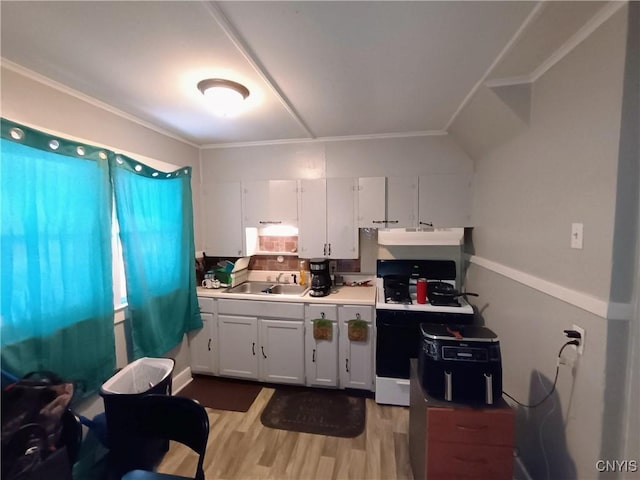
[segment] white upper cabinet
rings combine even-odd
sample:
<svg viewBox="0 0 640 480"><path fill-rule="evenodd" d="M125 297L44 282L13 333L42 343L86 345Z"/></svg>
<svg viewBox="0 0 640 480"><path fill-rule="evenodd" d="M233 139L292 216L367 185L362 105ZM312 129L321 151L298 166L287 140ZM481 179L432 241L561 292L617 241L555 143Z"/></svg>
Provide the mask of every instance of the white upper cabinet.
<svg viewBox="0 0 640 480"><path fill-rule="evenodd" d="M241 208L241 186L239 182L231 182L227 183L214 183L202 185L202 212L203 250L209 256L237 257L243 255L244 249Z"/></svg>
<svg viewBox="0 0 640 480"><path fill-rule="evenodd" d="M386 205L387 209L386 222L386 227L391 228L408 228L417 227L418 219L418 177L388 177L386 184Z"/></svg>
<svg viewBox="0 0 640 480"><path fill-rule="evenodd" d="M418 177L364 177L358 179L358 226L364 228L368 227L383 228L406 228L417 227L418 211Z"/></svg>
<svg viewBox="0 0 640 480"><path fill-rule="evenodd" d="M381 228L385 227L386 213L386 177L362 177L358 179L358 227L363 228Z"/></svg>
<svg viewBox="0 0 640 480"><path fill-rule="evenodd" d="M244 227L264 227L272 225L287 225L298 226L297 180L263 180L263 181L242 182L242 200L243 222Z"/></svg>
<svg viewBox="0 0 640 480"><path fill-rule="evenodd" d="M435 174L419 177L419 227L470 227L471 225L472 173L457 173L455 174Z"/></svg>
<svg viewBox="0 0 640 480"><path fill-rule="evenodd" d="M356 189L356 180L352 178L331 178L323 179L300 180L300 188L299 255L304 258L319 257L345 258L358 258L357 204Z"/></svg>

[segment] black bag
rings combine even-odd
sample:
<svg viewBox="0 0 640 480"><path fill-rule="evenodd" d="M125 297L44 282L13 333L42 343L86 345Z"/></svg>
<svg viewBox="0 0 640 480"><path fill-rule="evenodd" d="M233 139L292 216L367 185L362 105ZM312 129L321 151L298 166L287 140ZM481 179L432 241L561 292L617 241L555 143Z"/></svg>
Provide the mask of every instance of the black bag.
<svg viewBox="0 0 640 480"><path fill-rule="evenodd" d="M62 426L62 417L73 397L74 387L73 383L64 381L57 375L51 372L32 372L2 390L2 428L1 432L2 460L2 479L9 480L28 478L29 472L33 471L53 452L58 448Z"/></svg>

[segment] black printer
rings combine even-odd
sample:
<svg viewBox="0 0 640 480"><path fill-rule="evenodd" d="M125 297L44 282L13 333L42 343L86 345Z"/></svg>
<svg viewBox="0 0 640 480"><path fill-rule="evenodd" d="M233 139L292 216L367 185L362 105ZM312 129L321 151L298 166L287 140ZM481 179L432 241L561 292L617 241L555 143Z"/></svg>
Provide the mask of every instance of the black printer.
<svg viewBox="0 0 640 480"><path fill-rule="evenodd" d="M491 405L498 402L502 395L502 372L500 346L497 335L487 327L472 325L455 325L422 323L420 327L422 337L418 361L418 373L424 389L430 396L439 399L459 403Z"/></svg>

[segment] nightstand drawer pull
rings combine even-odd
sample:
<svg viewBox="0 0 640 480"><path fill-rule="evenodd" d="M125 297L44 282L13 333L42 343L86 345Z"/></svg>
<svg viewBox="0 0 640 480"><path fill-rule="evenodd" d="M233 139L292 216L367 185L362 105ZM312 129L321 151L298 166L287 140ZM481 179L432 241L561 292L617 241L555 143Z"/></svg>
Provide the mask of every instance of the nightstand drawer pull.
<svg viewBox="0 0 640 480"><path fill-rule="evenodd" d="M488 425L464 425L456 424L456 428L467 431L480 431L488 429Z"/></svg>
<svg viewBox="0 0 640 480"><path fill-rule="evenodd" d="M462 463L481 464L486 464L488 463L486 458L476 458L476 459L457 456L452 457L458 461Z"/></svg>

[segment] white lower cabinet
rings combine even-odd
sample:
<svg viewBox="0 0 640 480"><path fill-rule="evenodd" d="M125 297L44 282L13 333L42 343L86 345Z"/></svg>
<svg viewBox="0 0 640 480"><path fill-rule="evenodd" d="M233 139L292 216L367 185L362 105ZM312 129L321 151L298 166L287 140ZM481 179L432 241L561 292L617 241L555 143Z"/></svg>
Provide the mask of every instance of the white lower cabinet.
<svg viewBox="0 0 640 480"><path fill-rule="evenodd" d="M218 351L217 318L217 307L215 299L210 298L198 297L198 301L201 313L203 324L202 329L189 332L188 337L191 367L191 371L195 373L214 374L218 374Z"/></svg>
<svg viewBox="0 0 640 480"><path fill-rule="evenodd" d="M305 309L306 343L306 356L305 360L306 376L306 385L311 386L319 386L334 387L338 386L338 349L339 335L337 311L337 305L306 305ZM331 334L330 339L316 339L314 333L314 324L316 320L327 320L331 322Z"/></svg>
<svg viewBox="0 0 640 480"><path fill-rule="evenodd" d="M247 316L218 314L219 343L219 375L251 379L258 379L258 357L257 318Z"/></svg>
<svg viewBox="0 0 640 480"><path fill-rule="evenodd" d="M303 304L278 302L220 299L218 309L218 323L220 350L219 355L219 375L224 376L252 379L275 383L304 384L304 339Z"/></svg>
<svg viewBox="0 0 640 480"><path fill-rule="evenodd" d="M340 327L340 350L339 363L341 388L352 388L370 390L374 389L373 378L373 351L374 339L373 316L374 312L372 307L366 306L356 306L346 305L338 307L338 315ZM353 341L349 339L348 325L351 320L358 320L366 322L366 341Z"/></svg>
<svg viewBox="0 0 640 480"><path fill-rule="evenodd" d="M307 304L299 303L205 298L199 297L204 327L200 330L189 334L191 366L193 372L270 382L325 387L374 390L373 346L375 341L373 324L374 308L366 305ZM363 321L366 332L366 340L349 339L349 324L351 320ZM314 336L314 324L316 320L329 320L331 327L330 339L325 337L319 332ZM324 321L317 326L328 327Z"/></svg>
<svg viewBox="0 0 640 480"><path fill-rule="evenodd" d="M305 379L304 362L304 325L302 321L288 320L259 319L259 342L260 346L259 357L259 363L260 379L265 382L299 384L304 384Z"/></svg>

